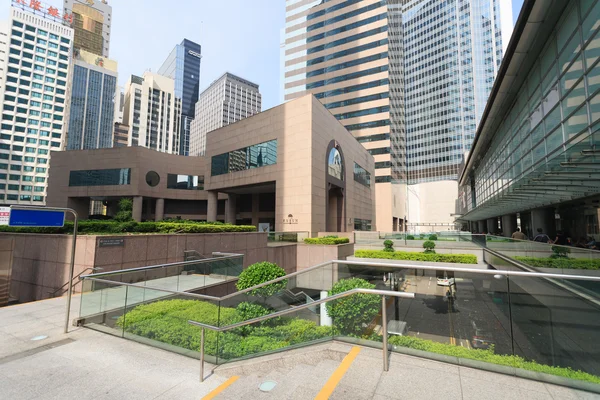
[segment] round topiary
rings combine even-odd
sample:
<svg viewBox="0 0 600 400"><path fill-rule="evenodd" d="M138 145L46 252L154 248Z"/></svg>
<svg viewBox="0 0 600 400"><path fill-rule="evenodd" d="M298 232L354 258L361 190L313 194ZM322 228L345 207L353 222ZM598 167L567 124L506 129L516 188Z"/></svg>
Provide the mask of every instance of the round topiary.
<svg viewBox="0 0 600 400"><path fill-rule="evenodd" d="M393 249L394 242L391 240L386 240L382 243L384 244L384 248L383 251L388 252L394 252L394 247Z"/></svg>
<svg viewBox="0 0 600 400"><path fill-rule="evenodd" d="M365 334L365 325L369 325L377 315L380 309L380 300L379 296L371 294L355 294L350 296L326 303L326 308L329 315L333 320L334 325L339 329L340 333L359 337ZM375 285L363 279L357 278L351 278L338 281L329 292L330 296L357 288L375 289Z"/></svg>
<svg viewBox="0 0 600 400"><path fill-rule="evenodd" d="M407 235L406 239L409 240L415 240L415 237L412 235Z"/></svg>
<svg viewBox="0 0 600 400"><path fill-rule="evenodd" d="M423 252L428 253L433 253L436 251L434 250L436 246L435 242L431 241L432 240L428 240L423 243L423 248L426 250Z"/></svg>
<svg viewBox="0 0 600 400"><path fill-rule="evenodd" d="M285 276L286 274L284 270L276 264L268 262L259 262L251 265L241 273L236 284L237 289L241 291L278 278ZM268 297L273 295L283 289L287 286L287 278L278 282L260 287L249 292L252 295L263 297Z"/></svg>
<svg viewBox="0 0 600 400"><path fill-rule="evenodd" d="M433 241L434 241L438 240L438 236L435 234L433 234L429 236L428 240Z"/></svg>

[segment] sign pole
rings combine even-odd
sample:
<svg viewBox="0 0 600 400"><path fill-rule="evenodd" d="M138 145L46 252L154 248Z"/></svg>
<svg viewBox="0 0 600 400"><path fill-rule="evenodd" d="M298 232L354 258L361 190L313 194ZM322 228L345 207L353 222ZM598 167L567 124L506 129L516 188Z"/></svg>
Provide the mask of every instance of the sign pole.
<svg viewBox="0 0 600 400"><path fill-rule="evenodd" d="M73 238L71 252L71 256L69 272L68 291L67 298L66 313L64 329L64 334L68 333L69 322L71 301L72 299L73 281L74 271L75 257L77 236L78 226L78 216L77 212L71 209L67 209L72 213L74 217L74 223Z"/></svg>

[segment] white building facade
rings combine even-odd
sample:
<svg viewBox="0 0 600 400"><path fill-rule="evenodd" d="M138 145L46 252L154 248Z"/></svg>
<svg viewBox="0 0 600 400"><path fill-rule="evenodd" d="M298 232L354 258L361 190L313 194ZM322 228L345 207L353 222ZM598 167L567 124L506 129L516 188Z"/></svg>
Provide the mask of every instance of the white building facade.
<svg viewBox="0 0 600 400"><path fill-rule="evenodd" d="M199 99L196 104L195 117L191 124L190 143L190 156L204 156L206 149L206 137L207 133L261 112L262 100L258 85L229 73L225 73L200 94Z"/></svg>
<svg viewBox="0 0 600 400"><path fill-rule="evenodd" d="M145 147L172 154L179 154L179 146L181 111L181 100L175 96L175 81L170 78L149 72L145 72L143 77L132 75L125 86L125 100L123 120L123 124L129 126L128 145Z"/></svg>
<svg viewBox="0 0 600 400"><path fill-rule="evenodd" d="M47 10L36 10L35 14L25 7L10 7L7 36L0 35L0 42L7 41L4 47L5 53L0 53L0 59L4 58L1 65L0 96L2 100L2 116L0 138L0 204L44 205L45 201L49 160L51 151L60 151L64 148L68 103L68 83L70 79L70 65L72 53L73 31L70 27L63 24L63 16L55 9L51 7Z"/></svg>

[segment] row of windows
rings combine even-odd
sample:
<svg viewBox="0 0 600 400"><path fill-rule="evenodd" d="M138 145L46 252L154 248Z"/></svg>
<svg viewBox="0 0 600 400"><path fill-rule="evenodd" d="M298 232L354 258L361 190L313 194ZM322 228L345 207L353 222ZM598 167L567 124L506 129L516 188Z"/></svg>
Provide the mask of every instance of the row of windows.
<svg viewBox="0 0 600 400"><path fill-rule="evenodd" d="M0 200L4 200L5 199L9 201L26 201L43 202L44 200L44 196L18 195L9 194L5 195L6 194L0 194Z"/></svg>
<svg viewBox="0 0 600 400"><path fill-rule="evenodd" d="M361 58L356 59L342 63L323 68L308 72L304 74L306 78L309 78L320 75L359 65L383 59L387 59L388 55L387 51L382 53L376 54Z"/></svg>
<svg viewBox="0 0 600 400"><path fill-rule="evenodd" d="M341 33L349 31L353 29L373 23L387 18L387 12L379 15L364 19L345 26L340 27L326 32L309 37L306 39L306 43L310 43L316 41Z"/></svg>
<svg viewBox="0 0 600 400"><path fill-rule="evenodd" d="M309 25L306 30L308 32L328 26L336 23L359 15L376 9L382 7L386 5L387 1L379 1L381 2L371 4L365 7L360 8L350 12L348 12L312 25ZM334 34L332 33L327 35L329 36Z"/></svg>
<svg viewBox="0 0 600 400"><path fill-rule="evenodd" d="M183 175L173 174L167 174L167 189L192 190L204 190L204 176Z"/></svg>
<svg viewBox="0 0 600 400"><path fill-rule="evenodd" d="M389 112L390 108L389 106L382 106L366 109L350 112L338 114L334 116L339 120L348 119L363 116L382 113Z"/></svg>
<svg viewBox="0 0 600 400"><path fill-rule="evenodd" d="M353 35L340 39L321 45L310 48L306 50L306 54L311 54L342 45L381 33L386 32L388 29L387 25L377 28L361 33Z"/></svg>
<svg viewBox="0 0 600 400"><path fill-rule="evenodd" d="M345 126L347 130L351 131L356 130L366 129L380 127L385 126L389 126L390 124L390 120L388 119L384 119L386 120L381 120L368 122L364 123L353 124Z"/></svg>
<svg viewBox="0 0 600 400"><path fill-rule="evenodd" d="M329 103L324 106L328 109L331 109L341 107L373 101L389 98L389 92L384 92L386 93L381 93L377 94L353 98L346 100L335 102Z"/></svg>
<svg viewBox="0 0 600 400"><path fill-rule="evenodd" d="M69 180L69 186L106 186L125 185L129 185L131 180L131 168L123 168L119 169L87 170L70 171Z"/></svg>
<svg viewBox="0 0 600 400"><path fill-rule="evenodd" d="M388 65L385 65L373 68L362 71L355 72L328 79L306 84L306 89L312 89L332 84L362 77L383 72L388 71L389 67Z"/></svg>
<svg viewBox="0 0 600 400"><path fill-rule="evenodd" d="M309 14L306 18L307 20L311 20L327 14L360 2L363 0L348 0L344 2L343 2L316 12ZM321 2L325 4L326 1Z"/></svg>
<svg viewBox="0 0 600 400"><path fill-rule="evenodd" d="M371 174L355 162L354 165L354 180L359 183L365 186L370 187L371 183Z"/></svg>
<svg viewBox="0 0 600 400"><path fill-rule="evenodd" d="M277 139L266 142L211 157L211 176L215 176L245 170L277 164Z"/></svg>
<svg viewBox="0 0 600 400"><path fill-rule="evenodd" d="M4 184L0 184L0 190L6 190L6 189L14 191L19 191L19 190L23 191L32 192L32 191L37 192L44 192L46 187L42 186L22 185L16 185L10 184L8 185Z"/></svg>
<svg viewBox="0 0 600 400"><path fill-rule="evenodd" d="M356 137L357 141L360 143L365 143L378 141L389 140L390 138L390 134L388 133L383 133L385 134L380 134L365 136Z"/></svg>
<svg viewBox="0 0 600 400"><path fill-rule="evenodd" d="M49 33L46 31L38 27L37 32L39 36L49 36L50 39L55 40L59 40L59 37L62 43L68 44L70 43L70 39L62 37L60 37L57 35L53 33ZM13 20L13 27L21 28L21 29L25 28L26 31L35 32L36 32L36 28L32 26L28 25L25 25L19 21Z"/></svg>
<svg viewBox="0 0 600 400"><path fill-rule="evenodd" d="M384 86L389 84L389 79L385 79L377 80L365 83L332 90L324 92L314 94L317 99L321 99L329 97L333 97L339 95L367 89L376 87L380 86ZM334 102L330 104L335 104ZM327 103L325 106L327 107Z"/></svg>

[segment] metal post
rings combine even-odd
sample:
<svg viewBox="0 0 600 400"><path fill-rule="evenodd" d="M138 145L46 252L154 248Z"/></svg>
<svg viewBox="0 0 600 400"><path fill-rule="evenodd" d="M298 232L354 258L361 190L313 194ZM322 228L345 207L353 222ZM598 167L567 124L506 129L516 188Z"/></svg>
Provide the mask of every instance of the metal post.
<svg viewBox="0 0 600 400"><path fill-rule="evenodd" d="M204 380L204 352L205 332L205 328L201 328L201 333L200 354L200 363L201 361L200 370L200 382L202 383Z"/></svg>
<svg viewBox="0 0 600 400"><path fill-rule="evenodd" d="M71 258L69 271L68 290L67 298L66 313L64 329L64 334L68 333L69 322L71 301L72 297L74 268L76 247L78 225L78 215L76 211L69 209L69 211L73 214L74 218L74 224L73 239L71 253Z"/></svg>
<svg viewBox="0 0 600 400"><path fill-rule="evenodd" d="M388 359L388 344L387 323L386 300L386 296L382 296L382 324L383 346L383 370L387 372L389 370Z"/></svg>

